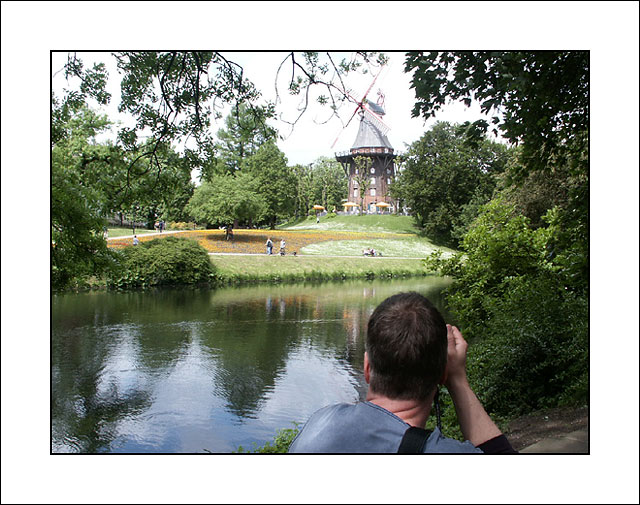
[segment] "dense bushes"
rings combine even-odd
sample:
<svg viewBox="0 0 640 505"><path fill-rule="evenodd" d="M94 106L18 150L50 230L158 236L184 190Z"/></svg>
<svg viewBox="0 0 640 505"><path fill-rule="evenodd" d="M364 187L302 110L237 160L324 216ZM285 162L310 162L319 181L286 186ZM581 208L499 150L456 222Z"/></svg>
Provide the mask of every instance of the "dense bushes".
<svg viewBox="0 0 640 505"><path fill-rule="evenodd" d="M147 287L152 286L194 284L205 283L215 279L215 270L209 259L207 251L195 241L173 237L165 238L142 242L138 245L128 247L118 254L118 267L109 275L108 282L109 287L116 288Z"/></svg>
<svg viewBox="0 0 640 505"><path fill-rule="evenodd" d="M468 352L469 377L473 387L489 412L509 416L542 408L570 404L583 404L587 402L588 384L588 291L583 284L574 282L574 265L566 262L567 250L558 249L559 238L563 233L557 209L548 212L544 219L550 225L533 230L527 218L519 214L512 205L497 198L485 206L462 241L463 252L444 260L436 254L426 260L428 266L454 278L454 282L447 290L448 306L458 320L466 339L472 342ZM572 249L570 254L580 266L586 262L586 250Z"/></svg>

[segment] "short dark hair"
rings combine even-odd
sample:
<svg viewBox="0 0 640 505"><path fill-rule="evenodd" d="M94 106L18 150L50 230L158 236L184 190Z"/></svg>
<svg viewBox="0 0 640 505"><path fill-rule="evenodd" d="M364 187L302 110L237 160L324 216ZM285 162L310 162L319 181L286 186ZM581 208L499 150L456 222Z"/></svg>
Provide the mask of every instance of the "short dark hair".
<svg viewBox="0 0 640 505"><path fill-rule="evenodd" d="M370 387L373 392L395 399L425 400L432 392L443 375L447 359L447 331L445 322L438 310L428 299L416 292L408 292L394 295L386 299L375 309L368 322L366 345L371 371Z"/></svg>

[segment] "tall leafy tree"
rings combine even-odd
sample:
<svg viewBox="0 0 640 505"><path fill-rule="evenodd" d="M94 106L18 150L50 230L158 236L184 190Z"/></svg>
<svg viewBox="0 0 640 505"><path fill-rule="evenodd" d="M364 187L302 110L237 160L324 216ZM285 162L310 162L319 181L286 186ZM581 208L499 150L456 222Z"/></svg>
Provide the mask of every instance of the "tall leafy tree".
<svg viewBox="0 0 640 505"><path fill-rule="evenodd" d="M364 202L366 194L371 185L371 179L369 171L370 165L370 160L366 157L362 156L358 156L354 158L356 173L353 178L357 186L360 203L361 215L365 214Z"/></svg>
<svg viewBox="0 0 640 505"><path fill-rule="evenodd" d="M328 210L333 208L340 209L343 199L347 198L348 186L348 178L338 162L330 158L320 157L312 166L313 190L313 198L315 203L319 203Z"/></svg>
<svg viewBox="0 0 640 505"><path fill-rule="evenodd" d="M590 97L589 79L590 73L589 53L585 51L510 51L506 52L482 52L408 53L404 71L413 72L412 85L417 96L413 115L433 116L448 99L461 100L468 104L474 99L479 101L484 112L492 115L491 122L503 137L520 146L519 162L508 171L509 180L520 187L537 174L566 173L563 179L567 193L554 215L555 239L550 247L553 254L565 259L576 285L585 290L588 285L589 271L588 262L589 200L588 173L589 103ZM488 121L480 120L469 126L468 133L477 137L489 129Z"/></svg>
<svg viewBox="0 0 640 505"><path fill-rule="evenodd" d="M66 288L79 278L101 273L109 264L111 259L101 232L105 223L104 214L107 204L103 189L92 183L96 173L110 170L109 158L114 153L110 146L95 144L95 137L110 126L105 116L99 116L87 109L82 109L77 112L70 111L66 121L60 121L52 150L51 161L51 232L52 246L51 250L52 288L57 289Z"/></svg>
<svg viewBox="0 0 640 505"><path fill-rule="evenodd" d="M500 131L503 137L514 143L522 144L522 171L516 175L523 175L534 170L549 170L553 164L566 165L586 173L589 115L589 54L585 51L504 51L495 52L479 51L475 52L415 52L407 54L405 72L412 72L412 87L415 91L417 101L411 114L415 116L432 117L448 99L460 100L469 105L472 99L478 100L482 111L491 115L491 122L496 133ZM473 123L476 132L487 132L490 126L486 120Z"/></svg>
<svg viewBox="0 0 640 505"><path fill-rule="evenodd" d="M295 205L294 216L298 218L307 216L310 209L312 207L314 198L313 193L313 174L312 165L302 165L298 164L291 167L296 179L296 201Z"/></svg>
<svg viewBox="0 0 640 505"><path fill-rule="evenodd" d="M235 175L216 175L196 188L185 209L197 222L224 226L228 228L237 221L246 222L251 221L264 214L266 206L265 200L258 192L258 180L246 173L239 173Z"/></svg>
<svg viewBox="0 0 640 505"><path fill-rule="evenodd" d="M267 118L272 115L272 108L242 104L233 108L225 121L226 128L219 130L217 134L219 139L214 146L216 157L209 163L203 166L201 177L205 179L211 174L234 173L240 169L244 160L255 154L262 145L271 140L275 140L278 132L266 123Z"/></svg>
<svg viewBox="0 0 640 505"><path fill-rule="evenodd" d="M458 126L445 122L438 122L417 141L413 143L406 154L404 169L392 188L394 196L403 200L410 208L418 224L430 237L451 246L456 246L459 239L474 216L475 210L490 199L496 186L495 174L503 172L509 158L507 149L504 145L485 139L477 143L469 144Z"/></svg>
<svg viewBox="0 0 640 505"><path fill-rule="evenodd" d="M272 141L262 145L257 152L243 163L242 169L255 178L258 183L259 192L266 202L266 209L264 215L264 219L273 230L278 220L292 216L295 210L297 181L294 171L288 167L286 157Z"/></svg>

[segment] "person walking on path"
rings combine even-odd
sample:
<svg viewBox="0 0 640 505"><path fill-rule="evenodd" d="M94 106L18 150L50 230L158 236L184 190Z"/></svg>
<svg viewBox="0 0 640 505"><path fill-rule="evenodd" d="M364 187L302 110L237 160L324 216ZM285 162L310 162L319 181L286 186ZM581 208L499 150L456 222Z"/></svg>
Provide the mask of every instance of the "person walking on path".
<svg viewBox="0 0 640 505"><path fill-rule="evenodd" d="M267 254L269 255L272 255L273 247L273 243L270 237L269 237L266 243L267 250Z"/></svg>
<svg viewBox="0 0 640 505"><path fill-rule="evenodd" d="M286 245L284 238L282 238L280 244L280 255L285 255L285 251Z"/></svg>
<svg viewBox="0 0 640 505"><path fill-rule="evenodd" d="M134 235L133 240L133 245L136 246L139 244L139 240L136 235Z"/></svg>

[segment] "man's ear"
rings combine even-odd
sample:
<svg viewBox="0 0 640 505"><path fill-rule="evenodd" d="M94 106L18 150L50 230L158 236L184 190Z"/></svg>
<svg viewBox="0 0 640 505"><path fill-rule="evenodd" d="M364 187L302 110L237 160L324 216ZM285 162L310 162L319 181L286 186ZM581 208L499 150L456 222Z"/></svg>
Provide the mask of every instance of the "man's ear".
<svg viewBox="0 0 640 505"><path fill-rule="evenodd" d="M440 385L444 385L447 379L447 366L449 365L446 365L442 376L439 382Z"/></svg>
<svg viewBox="0 0 640 505"><path fill-rule="evenodd" d="M370 382L370 373L371 373L370 369L370 365L368 355L368 354L365 350L364 357L364 377L367 384L371 383Z"/></svg>

